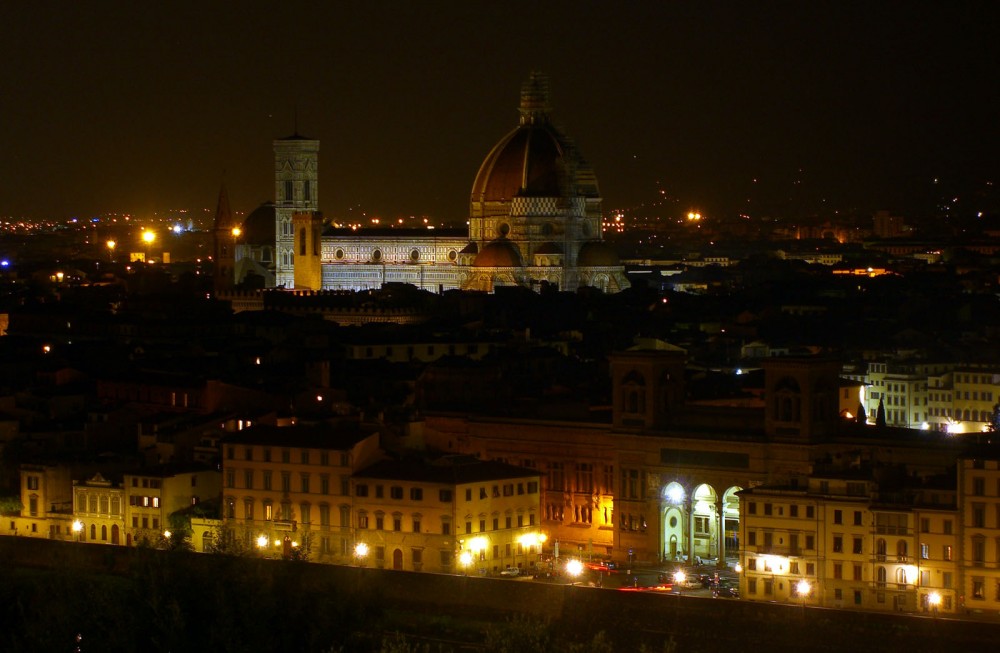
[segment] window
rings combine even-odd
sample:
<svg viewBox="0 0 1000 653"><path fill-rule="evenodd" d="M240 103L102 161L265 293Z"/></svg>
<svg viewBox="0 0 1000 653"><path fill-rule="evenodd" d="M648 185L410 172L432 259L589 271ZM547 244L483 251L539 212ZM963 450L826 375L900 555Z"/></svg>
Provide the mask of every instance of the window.
<svg viewBox="0 0 1000 653"><path fill-rule="evenodd" d="M451 522L447 519L442 519L442 531L441 531L443 535L451 535Z"/></svg>
<svg viewBox="0 0 1000 653"><path fill-rule="evenodd" d="M412 523L413 525L413 533L421 533L421 515L414 515Z"/></svg>
<svg viewBox="0 0 1000 653"><path fill-rule="evenodd" d="M384 497L384 487L380 484L376 484L374 490L375 488L375 497L380 499Z"/></svg>
<svg viewBox="0 0 1000 653"><path fill-rule="evenodd" d="M308 450L302 450L300 454L300 462L304 465L308 465L310 459Z"/></svg>
<svg viewBox="0 0 1000 653"><path fill-rule="evenodd" d="M399 500L403 499L403 488L398 486L391 486L390 489L390 498Z"/></svg>
<svg viewBox="0 0 1000 653"><path fill-rule="evenodd" d="M281 472L281 490L286 493L290 492L291 483L290 479L291 475L290 472Z"/></svg>
<svg viewBox="0 0 1000 653"><path fill-rule="evenodd" d="M833 553L843 553L843 537L838 535L833 537Z"/></svg>
<svg viewBox="0 0 1000 653"><path fill-rule="evenodd" d="M245 485L244 485L246 489L253 489L253 482L254 474L253 470L246 470L244 473L244 481Z"/></svg>
<svg viewBox="0 0 1000 653"><path fill-rule="evenodd" d="M468 487L465 491L465 501L472 501L472 489Z"/></svg>
<svg viewBox="0 0 1000 653"><path fill-rule="evenodd" d="M756 546L756 532L754 531L749 531L748 534L748 545L751 546Z"/></svg>
<svg viewBox="0 0 1000 653"><path fill-rule="evenodd" d="M858 581L863 581L863 568L861 564L854 563L853 568L853 580Z"/></svg>
<svg viewBox="0 0 1000 653"><path fill-rule="evenodd" d="M798 505L796 504L791 504L789 507L789 516L793 518L797 518L798 516Z"/></svg>
<svg viewBox="0 0 1000 653"><path fill-rule="evenodd" d="M972 598L975 600L985 600L985 582L983 577L973 577L972 582Z"/></svg>
<svg viewBox="0 0 1000 653"><path fill-rule="evenodd" d="M272 471L263 471L263 490L272 490Z"/></svg>
<svg viewBox="0 0 1000 653"><path fill-rule="evenodd" d="M529 494L538 494L538 483L533 481L527 483L527 490Z"/></svg>
<svg viewBox="0 0 1000 653"><path fill-rule="evenodd" d="M834 563L833 570L833 575L834 579L843 579L843 565L840 563Z"/></svg>
<svg viewBox="0 0 1000 653"><path fill-rule="evenodd" d="M330 492L330 480L329 475L323 474L320 478L320 493L327 496Z"/></svg>
<svg viewBox="0 0 1000 653"><path fill-rule="evenodd" d="M854 511L854 517L853 524L857 526L862 526L862 511Z"/></svg>
<svg viewBox="0 0 1000 653"><path fill-rule="evenodd" d="M972 488L972 494L975 496L983 496L985 493L985 479L982 477L975 477L971 480L973 481Z"/></svg>
<svg viewBox="0 0 1000 653"><path fill-rule="evenodd" d="M973 506L973 526L976 527L981 528L985 527L985 505L980 503L975 503Z"/></svg>
<svg viewBox="0 0 1000 653"><path fill-rule="evenodd" d="M384 529L384 516L381 514L376 514L375 525L375 529L380 531Z"/></svg>
<svg viewBox="0 0 1000 653"><path fill-rule="evenodd" d="M452 490L448 489L439 490L439 501L444 502L451 502L453 495Z"/></svg>
<svg viewBox="0 0 1000 653"><path fill-rule="evenodd" d="M366 529L369 527L368 516L365 512L359 512L358 517L358 529Z"/></svg>
<svg viewBox="0 0 1000 653"><path fill-rule="evenodd" d="M308 473L303 473L300 475L301 489L301 493L310 493L310 478Z"/></svg>
<svg viewBox="0 0 1000 653"><path fill-rule="evenodd" d="M925 543L920 543L920 557L923 559L929 559L929 545Z"/></svg>
<svg viewBox="0 0 1000 653"><path fill-rule="evenodd" d="M946 519L943 523L943 532L948 535L952 534L952 519Z"/></svg>
<svg viewBox="0 0 1000 653"><path fill-rule="evenodd" d="M852 552L855 554L861 554L863 549L863 537L853 537L853 547Z"/></svg>
<svg viewBox="0 0 1000 653"><path fill-rule="evenodd" d="M754 558L748 558L747 563L748 570L752 571L756 571L757 567L756 562L758 561Z"/></svg>
<svg viewBox="0 0 1000 653"><path fill-rule="evenodd" d="M942 587L946 589L951 589L953 586L953 572L942 572Z"/></svg>
<svg viewBox="0 0 1000 653"><path fill-rule="evenodd" d="M753 515L757 514L757 506L756 502L749 502L748 505L748 513Z"/></svg>
<svg viewBox="0 0 1000 653"><path fill-rule="evenodd" d="M944 545L943 550L943 560L947 561L951 561L953 554L951 545Z"/></svg>
<svg viewBox="0 0 1000 653"><path fill-rule="evenodd" d="M393 530L398 532L402 530L402 521L401 517L398 513L393 516Z"/></svg>
<svg viewBox="0 0 1000 653"><path fill-rule="evenodd" d="M499 519L495 517L492 520L492 530L498 530L499 524Z"/></svg>
<svg viewBox="0 0 1000 653"><path fill-rule="evenodd" d="M810 519L814 518L814 506L808 505L810 506L806 506L806 518Z"/></svg>
<svg viewBox="0 0 1000 653"><path fill-rule="evenodd" d="M814 535L808 534L805 538L806 545L805 546L806 550L814 550L815 546L814 545Z"/></svg>
<svg viewBox="0 0 1000 653"><path fill-rule="evenodd" d="M290 463L290 450L284 448L281 453L281 462L286 464Z"/></svg>
<svg viewBox="0 0 1000 653"><path fill-rule="evenodd" d="M773 513L773 509L772 504L768 503L764 503L764 515L767 516L771 516Z"/></svg>
<svg viewBox="0 0 1000 653"><path fill-rule="evenodd" d="M359 497L368 497L368 486L365 484L357 484L355 487L355 495Z"/></svg>
<svg viewBox="0 0 1000 653"><path fill-rule="evenodd" d="M842 510L834 510L834 515L833 524L843 524L843 519Z"/></svg>
<svg viewBox="0 0 1000 653"><path fill-rule="evenodd" d="M927 518L921 518L920 523L920 528L921 532L925 533L930 532L930 520Z"/></svg>
<svg viewBox="0 0 1000 653"><path fill-rule="evenodd" d="M423 488L415 487L410 489L410 499L413 501L422 501L423 493Z"/></svg>

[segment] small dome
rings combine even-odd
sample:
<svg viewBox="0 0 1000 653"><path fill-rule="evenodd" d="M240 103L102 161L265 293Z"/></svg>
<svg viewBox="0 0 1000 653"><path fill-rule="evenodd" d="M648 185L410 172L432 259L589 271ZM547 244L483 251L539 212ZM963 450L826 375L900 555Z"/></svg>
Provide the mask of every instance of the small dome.
<svg viewBox="0 0 1000 653"><path fill-rule="evenodd" d="M274 203L266 202L251 212L244 221L241 228L242 232L240 238L241 242L252 245L264 246L268 245L273 246L275 241L275 229L276 212Z"/></svg>
<svg viewBox="0 0 1000 653"><path fill-rule="evenodd" d="M621 265L619 257L612 247L601 241L590 241L583 244L578 254L577 263L578 267L612 267Z"/></svg>
<svg viewBox="0 0 1000 653"><path fill-rule="evenodd" d="M497 268L504 267L522 267L521 257L516 247L508 241L504 240L495 240L486 245L478 255L474 258L473 267L480 267Z"/></svg>

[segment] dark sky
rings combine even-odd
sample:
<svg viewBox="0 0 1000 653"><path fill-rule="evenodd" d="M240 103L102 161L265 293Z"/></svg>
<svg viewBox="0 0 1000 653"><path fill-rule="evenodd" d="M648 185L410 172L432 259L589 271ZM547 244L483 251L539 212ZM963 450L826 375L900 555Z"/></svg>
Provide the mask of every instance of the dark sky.
<svg viewBox="0 0 1000 653"><path fill-rule="evenodd" d="M299 132L321 140L320 207L328 217L343 216L351 206L382 216L423 215L464 222L472 180L489 148L516 123L519 86L533 69L550 75L556 118L596 169L607 210L647 203L662 188L685 212L689 205L720 214L739 212L753 192L775 196L796 192L841 208L909 210L933 178L999 183L999 2L582 2L378 2L99 2L6 2L0 10L0 216L54 217L212 207L224 177L235 210L249 210L273 196L272 140L292 133L297 106Z"/></svg>

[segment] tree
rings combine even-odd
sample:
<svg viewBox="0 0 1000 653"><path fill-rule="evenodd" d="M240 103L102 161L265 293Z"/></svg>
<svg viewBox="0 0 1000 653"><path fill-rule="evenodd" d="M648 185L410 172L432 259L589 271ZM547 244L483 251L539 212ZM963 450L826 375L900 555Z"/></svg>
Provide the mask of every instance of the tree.
<svg viewBox="0 0 1000 653"><path fill-rule="evenodd" d="M867 423L867 417L864 405L860 401L855 418L857 423L863 425Z"/></svg>
<svg viewBox="0 0 1000 653"><path fill-rule="evenodd" d="M886 427L886 416L884 404L882 399L880 398L877 410L876 419L876 423L875 421L877 427Z"/></svg>

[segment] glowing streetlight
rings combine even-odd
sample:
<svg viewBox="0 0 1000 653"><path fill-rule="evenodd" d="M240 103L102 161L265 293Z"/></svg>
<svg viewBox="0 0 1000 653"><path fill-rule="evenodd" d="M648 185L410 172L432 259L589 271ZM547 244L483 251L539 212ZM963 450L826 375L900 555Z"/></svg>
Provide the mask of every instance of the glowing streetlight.
<svg viewBox="0 0 1000 653"><path fill-rule="evenodd" d="M473 562L473 557L471 551L462 551L459 557L459 563L463 570L463 573L467 573Z"/></svg>
<svg viewBox="0 0 1000 653"><path fill-rule="evenodd" d="M169 530L165 530L163 533L163 537L168 540L172 537L172 532Z"/></svg>
<svg viewBox="0 0 1000 653"><path fill-rule="evenodd" d="M369 552L369 547L366 543L362 542L358 542L354 548L354 552L357 559L359 565L363 566L365 559Z"/></svg>
<svg viewBox="0 0 1000 653"><path fill-rule="evenodd" d="M798 594L804 598L807 597L811 590L811 585L807 580L803 579L796 584L796 589Z"/></svg>
<svg viewBox="0 0 1000 653"><path fill-rule="evenodd" d="M233 227L231 232L233 237L236 238L240 237L242 231L240 227Z"/></svg>
<svg viewBox="0 0 1000 653"><path fill-rule="evenodd" d="M114 252L117 245L116 241L112 239L108 239L105 244L108 251L109 256L109 260L113 260L114 256Z"/></svg>
<svg viewBox="0 0 1000 653"><path fill-rule="evenodd" d="M934 591L929 594L928 599L929 604L933 612L937 612L942 601L942 598L939 592Z"/></svg>
<svg viewBox="0 0 1000 653"><path fill-rule="evenodd" d="M81 537L81 533L83 530L83 523L79 520L74 520L71 527L73 533L75 533L79 542Z"/></svg>
<svg viewBox="0 0 1000 653"><path fill-rule="evenodd" d="M262 549L266 548L268 544L268 540L267 536L262 534L257 538L256 542L258 547Z"/></svg>
<svg viewBox="0 0 1000 653"><path fill-rule="evenodd" d="M566 562L565 569L567 575L573 579L572 583L575 583L577 578L582 574L584 567L582 562L576 559L572 559Z"/></svg>
<svg viewBox="0 0 1000 653"><path fill-rule="evenodd" d="M150 230L146 230L142 232L141 238L144 242L148 244L152 244L155 240L156 236L154 232Z"/></svg>

